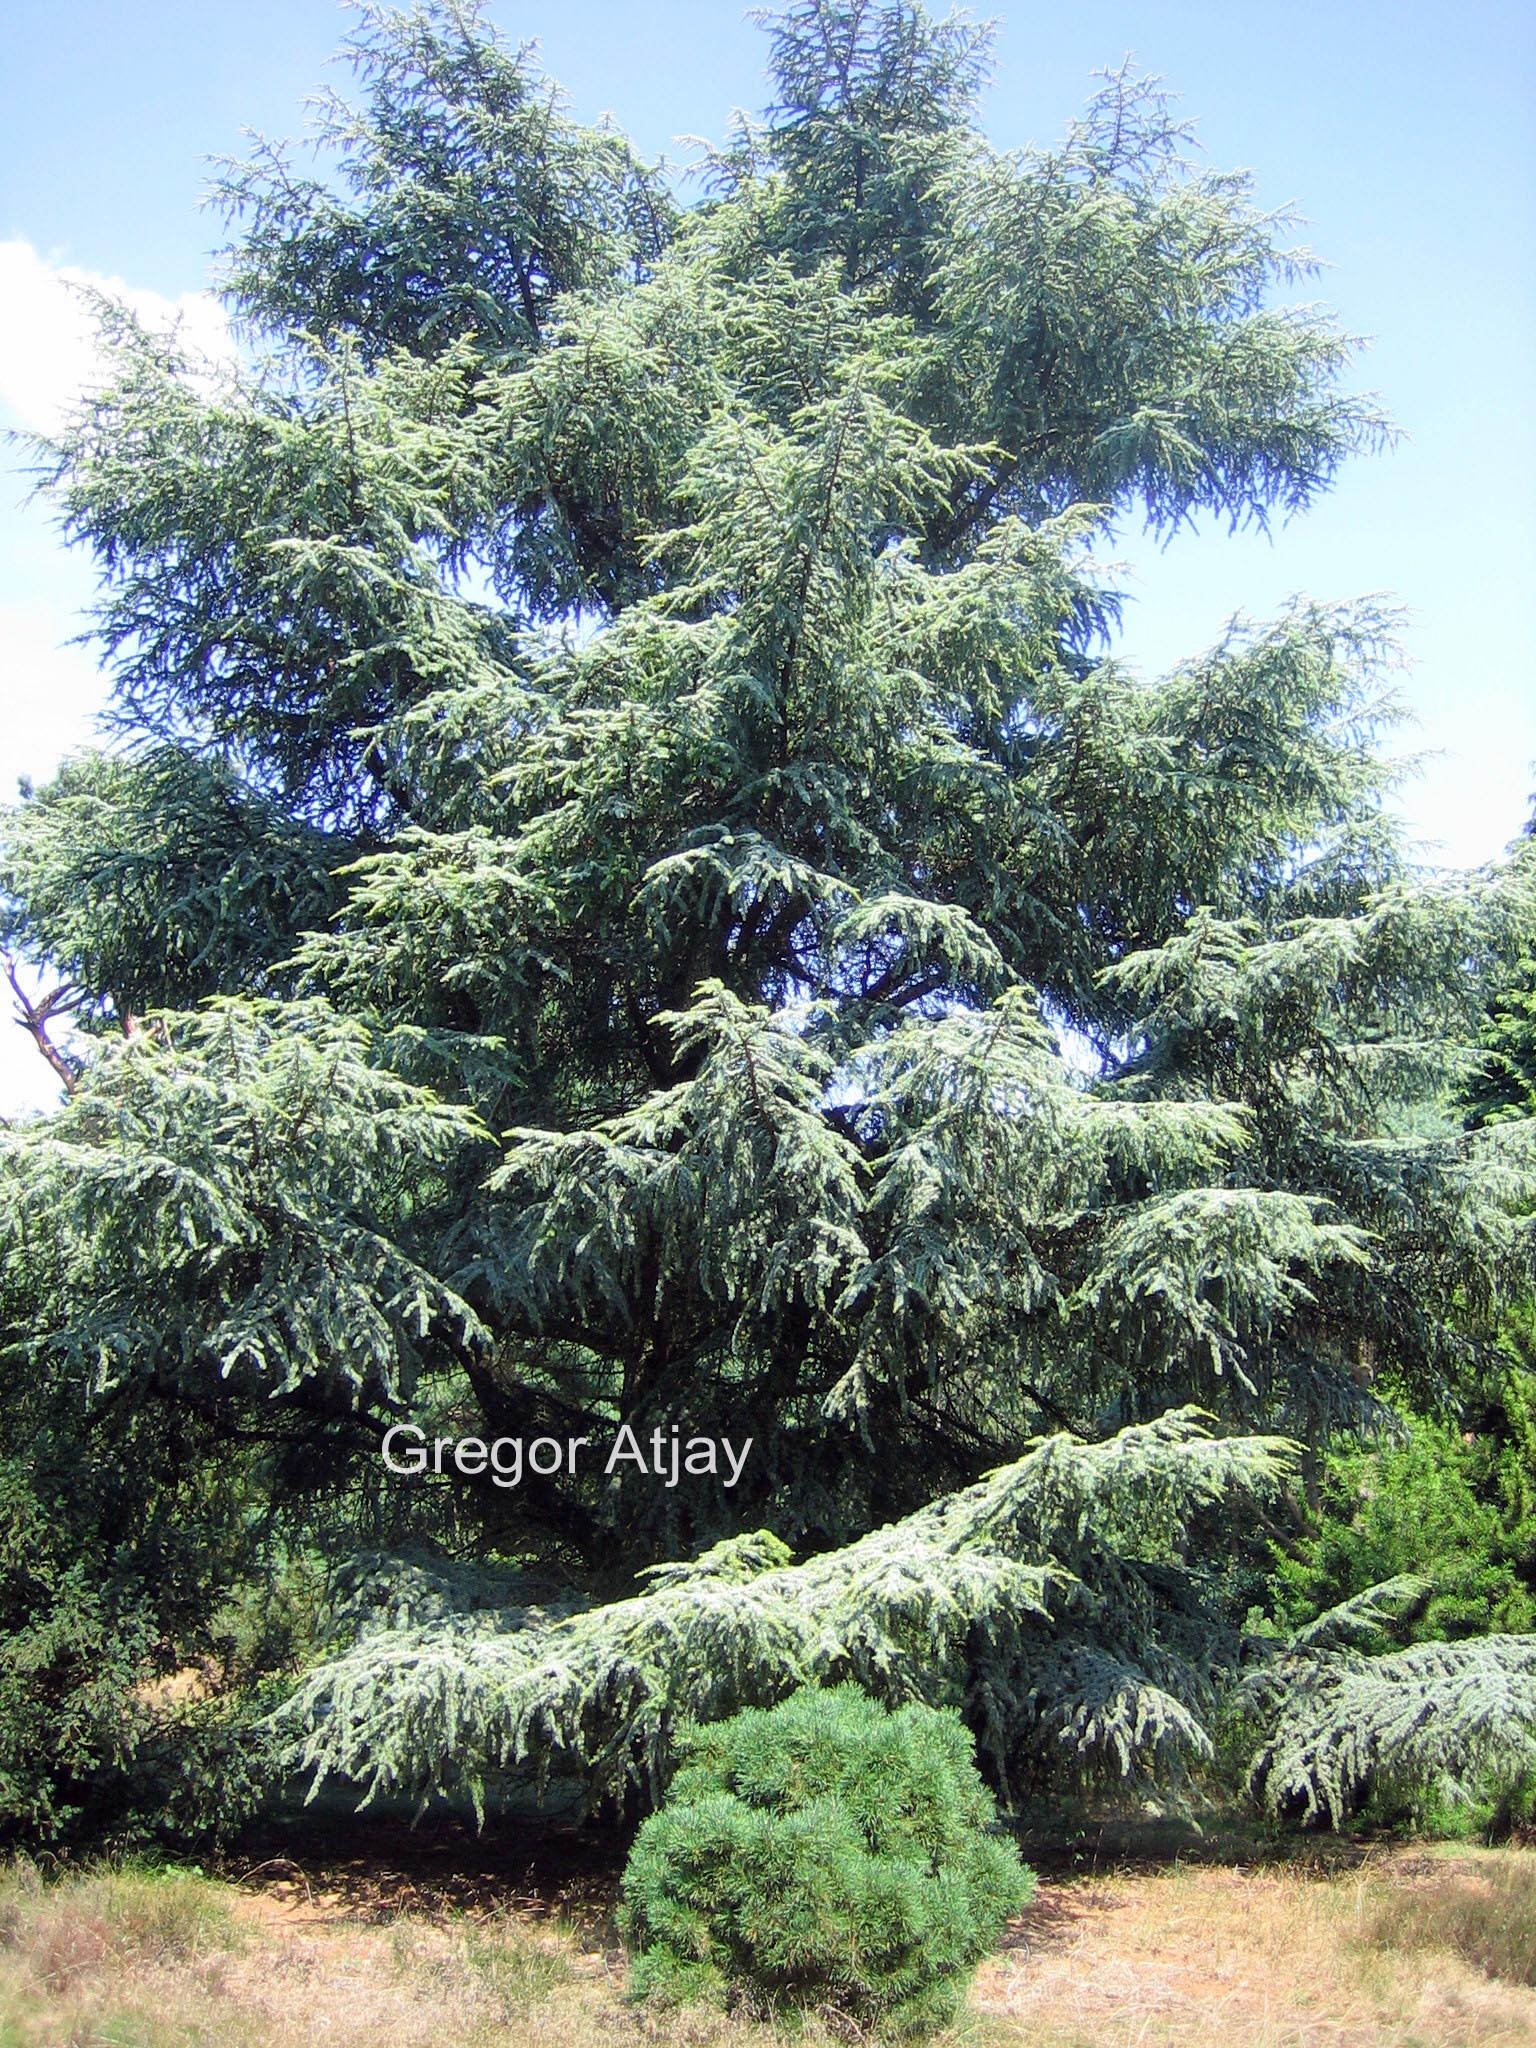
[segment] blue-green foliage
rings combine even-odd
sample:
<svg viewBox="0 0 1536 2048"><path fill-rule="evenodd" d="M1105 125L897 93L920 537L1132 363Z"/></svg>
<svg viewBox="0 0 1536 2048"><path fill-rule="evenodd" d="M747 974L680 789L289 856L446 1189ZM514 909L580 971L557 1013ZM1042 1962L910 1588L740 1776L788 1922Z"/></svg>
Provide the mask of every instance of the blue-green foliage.
<svg viewBox="0 0 1536 2048"><path fill-rule="evenodd" d="M325 101L314 174L274 143L226 173L228 301L254 346L227 374L105 309L106 377L35 457L66 532L94 557L115 745L0 813L0 950L39 982L22 1015L68 1100L0 1133L0 1488L19 1473L14 1539L0 1499L0 1792L33 1831L103 1811L98 1766L163 1678L213 1657L224 1605L251 1615L296 1548L343 1556L427 1536L457 1565L538 1556L577 1597L545 1601L361 1568L391 1612L304 1677L282 1713L304 1765L378 1795L481 1796L504 1773L573 1775L594 1795L660 1794L675 1727L850 1677L893 1704L960 1705L1005 1793L1149 1774L1176 1791L1244 1649L1208 1577L1287 1468L1286 1444L1377 1421L1383 1393L1439 1413L1488 1371L1506 1304L1536 1287L1536 1125L1522 1115L1468 1129L1458 1088L1534 920L1530 868L1424 881L1397 842L1377 738L1393 719L1393 611L1301 599L1146 680L1109 649L1122 594L1096 560L1119 525L1288 516L1384 430L1334 318L1294 297L1312 262L1243 174L1192 163L1183 124L1154 82L1116 72L1054 150L997 151L978 127L987 33L904 0L789 0L770 20L766 119L736 127L686 214L615 128L576 123L527 46L502 42L474 0L367 1L350 47L358 106ZM394 1488L376 1453L392 1421L463 1436L610 1440L619 1423L753 1441L739 1485L669 1486L636 1469ZM1382 1551L1432 1528L1494 1573L1455 1594L1468 1626L1518 1622L1482 1479L1456 1476ZM1354 1709L1339 1666L1319 1739L1267 1780L1302 1784ZM1302 1607L1397 1562L1321 1556ZM1376 1762L1358 1743L1321 1793L1332 1812ZM58 1448L41 1495L35 1388Z"/></svg>
<svg viewBox="0 0 1536 2048"><path fill-rule="evenodd" d="M945 2022L957 2008L972 1969L1034 1887L1011 1842L996 1832L993 1804L976 1770L970 1738L957 1715L912 1704L892 1714L850 1684L828 1690L804 1689L770 1711L750 1710L697 1732L665 1805L641 1827L624 1875L623 1927L635 1951L634 1988L660 1998L725 1997L761 2010L820 2009L897 2032L920 2032Z"/></svg>

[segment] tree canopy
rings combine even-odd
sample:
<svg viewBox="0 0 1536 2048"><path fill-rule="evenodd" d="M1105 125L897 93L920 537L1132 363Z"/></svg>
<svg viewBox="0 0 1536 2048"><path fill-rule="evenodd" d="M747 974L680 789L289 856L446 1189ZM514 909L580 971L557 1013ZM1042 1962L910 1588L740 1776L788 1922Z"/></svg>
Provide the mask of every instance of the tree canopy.
<svg viewBox="0 0 1536 2048"><path fill-rule="evenodd" d="M1097 555L1127 522L1259 524L1301 512L1385 423L1354 385L1355 342L1293 289L1314 265L1242 173L1209 169L1155 81L1113 72L1056 148L999 152L980 128L987 31L900 0L798 0L766 20L771 99L679 184L611 127L583 125L537 62L459 0L360 12L353 102L325 101L313 171L275 143L223 171L227 294L250 350L221 375L117 315L113 375L41 457L67 533L95 556L117 744L74 761L3 820L4 942L55 976L82 1034L59 1112L3 1134L0 1229L11 1368L68 1389L83 1412L166 1403L236 1444L262 1432L324 1446L324 1486L356 1503L392 1419L526 1437L668 1427L754 1439L739 1489L571 1475L431 1496L455 1541L513 1556L533 1546L604 1583L759 1526L809 1551L848 1543L1013 1459L1043 1430L1096 1439L1196 1402L1224 1427L1320 1441L1400 1393L1434 1406L1491 1355L1502 1296L1530 1273L1530 1120L1467 1129L1456 1091L1475 1064L1488 982L1531 919L1526 871L1426 880L1403 855L1386 810L1395 618L1381 603L1298 600L1148 680L1118 653L1119 596Z"/></svg>

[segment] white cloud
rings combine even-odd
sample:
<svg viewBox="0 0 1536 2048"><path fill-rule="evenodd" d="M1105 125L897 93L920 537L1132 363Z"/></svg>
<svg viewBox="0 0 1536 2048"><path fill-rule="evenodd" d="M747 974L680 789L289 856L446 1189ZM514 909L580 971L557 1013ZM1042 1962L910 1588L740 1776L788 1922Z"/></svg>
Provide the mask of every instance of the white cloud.
<svg viewBox="0 0 1536 2048"><path fill-rule="evenodd" d="M17 426L46 433L56 428L78 394L100 380L104 367L87 292L100 292L123 303L146 327L163 330L176 326L193 350L216 362L232 362L236 356L226 313L212 294L196 291L174 299L74 265L49 263L26 239L0 240L0 406Z"/></svg>
<svg viewBox="0 0 1536 2048"><path fill-rule="evenodd" d="M98 740L96 721L106 696L106 682L91 651L70 641L83 622L41 607L0 603L0 705L5 725L0 745L0 803L15 801L17 779L24 776L38 783L50 778L64 756Z"/></svg>

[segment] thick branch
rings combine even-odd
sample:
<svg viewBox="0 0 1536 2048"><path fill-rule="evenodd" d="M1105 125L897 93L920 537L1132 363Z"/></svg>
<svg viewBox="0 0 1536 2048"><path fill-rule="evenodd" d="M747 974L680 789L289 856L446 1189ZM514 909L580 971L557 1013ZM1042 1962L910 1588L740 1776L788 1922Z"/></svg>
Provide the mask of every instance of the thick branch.
<svg viewBox="0 0 1536 2048"><path fill-rule="evenodd" d="M16 1000L16 1020L29 1033L40 1052L69 1094L74 1093L79 1083L83 1063L54 1044L49 1035L48 1026L56 1016L71 1009L77 1000L76 993L68 982L61 984L48 994L34 1001L21 986L13 961L6 955L5 962L7 977Z"/></svg>

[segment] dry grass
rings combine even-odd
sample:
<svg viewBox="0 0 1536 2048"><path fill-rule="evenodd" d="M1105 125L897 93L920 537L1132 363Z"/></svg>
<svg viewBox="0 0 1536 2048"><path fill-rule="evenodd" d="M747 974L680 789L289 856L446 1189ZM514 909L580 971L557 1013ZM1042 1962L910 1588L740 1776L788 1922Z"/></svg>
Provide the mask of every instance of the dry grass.
<svg viewBox="0 0 1536 2048"><path fill-rule="evenodd" d="M1409 1871L1391 1897L1375 1899L1365 1921L1365 1937L1379 1949L1410 1952L1436 1951L1457 1957L1508 1984L1536 1987L1536 1851L1452 1863L1437 1859L1416 1879Z"/></svg>
<svg viewBox="0 0 1536 2048"><path fill-rule="evenodd" d="M771 2031L712 2013L649 2014L630 2007L600 1883L494 1894L476 1880L466 1911L438 1877L389 1868L367 1883L356 1862L342 1869L267 1867L247 1885L129 1871L85 1873L47 1885L23 1865L0 1877L0 2048L421 2048L646 2048L772 2048ZM1528 2048L1536 2039L1536 1855L1464 1852L1383 1856L1347 1870L1185 1867L1046 1883L1002 1952L985 1966L949 2048L1140 2048L1220 2043L1220 2048L1375 2048ZM814 2026L798 2035L803 2048L829 2039Z"/></svg>
<svg viewBox="0 0 1536 2048"><path fill-rule="evenodd" d="M380 1914L375 1900L362 1913L307 1887L295 1900L195 1878L167 1878L134 1871L100 1872L47 1885L23 1865L0 1883L0 2048L309 2048L318 2041L339 2048L585 2048L677 2042L680 2048L768 2048L772 2035L712 2013L653 2018L625 2004L623 1958L574 1924L518 1912L432 1917L419 1913Z"/></svg>
<svg viewBox="0 0 1536 2048"><path fill-rule="evenodd" d="M1095 1878L1049 1888L1018 1926L1006 1951L984 1966L971 2006L995 2025L995 2041L1025 2048L1301 2048L1529 2048L1536 2039L1536 1997L1521 1980L1492 1977L1466 1946L1440 1939L1399 1946L1384 1937L1403 1923L1404 1900L1414 1899L1428 1928L1436 1900L1466 1898L1469 1870L1490 1897L1530 1896L1529 1853L1462 1852L1455 1859L1387 1854L1348 1869L1178 1867L1162 1873Z"/></svg>

